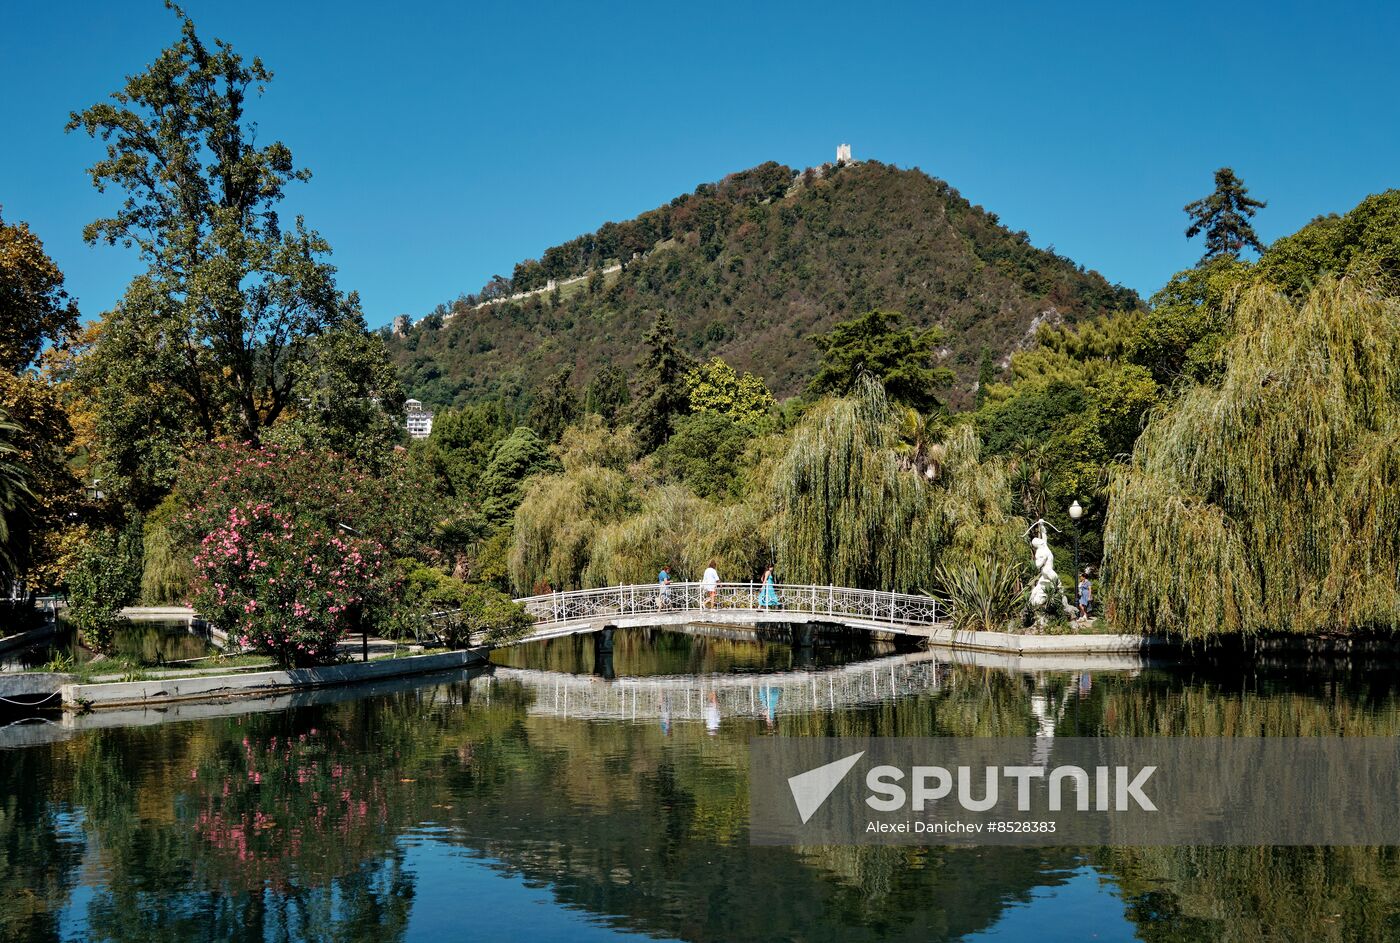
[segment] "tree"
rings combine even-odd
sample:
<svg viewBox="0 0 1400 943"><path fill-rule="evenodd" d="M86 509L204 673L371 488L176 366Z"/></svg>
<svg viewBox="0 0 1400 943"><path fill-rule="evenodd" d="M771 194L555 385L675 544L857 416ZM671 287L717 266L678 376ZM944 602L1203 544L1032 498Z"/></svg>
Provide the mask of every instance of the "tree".
<svg viewBox="0 0 1400 943"><path fill-rule="evenodd" d="M572 367L564 367L559 370L535 392L534 401L527 416L527 423L548 442L557 442L565 429L578 419L580 411L578 398L571 385Z"/></svg>
<svg viewBox="0 0 1400 943"><path fill-rule="evenodd" d="M953 375L951 370L933 366L943 334L937 327L920 331L904 325L902 315L892 311L872 310L855 318L838 323L830 332L812 338L822 357L817 373L807 388L814 394L833 393L846 396L853 390L859 377L864 373L881 382L891 400L925 411L940 407L934 391L951 386Z"/></svg>
<svg viewBox="0 0 1400 943"><path fill-rule="evenodd" d="M414 442L414 460L427 468L443 487L447 496L463 501L472 498L495 445L509 432L510 428L497 403L486 403L457 409L444 410L435 416L431 434L427 442Z"/></svg>
<svg viewBox="0 0 1400 943"><path fill-rule="evenodd" d="M84 645L95 652L110 653L116 629L125 622L119 610L136 601L139 595L143 568L141 522L139 517L132 517L122 528L101 531L94 535L80 553L69 577L69 617L77 629Z"/></svg>
<svg viewBox="0 0 1400 943"><path fill-rule="evenodd" d="M139 455L116 455L114 463L142 473L158 489L168 484L169 460L190 440L226 436L253 442L296 403L297 365L310 356L316 337L331 331L364 331L357 297L337 291L327 242L298 217L288 230L277 211L287 183L309 179L309 171L295 167L290 149L278 140L260 148L246 110L250 89L259 94L273 76L256 57L249 64L223 40L208 46L198 36L193 21L177 9L182 37L106 102L72 114L68 125L106 142L106 156L89 170L95 187L122 189L126 198L114 216L93 221L83 231L88 242L136 246L146 266L108 319L94 352L108 441ZM136 445L119 433L150 426Z"/></svg>
<svg viewBox="0 0 1400 943"><path fill-rule="evenodd" d="M977 389L974 404L976 408L980 408L986 401L990 386L996 381L997 372L990 347L983 346L979 366L977 382Z"/></svg>
<svg viewBox="0 0 1400 943"><path fill-rule="evenodd" d="M23 222L11 226L0 217L0 369L16 374L31 365L46 343L61 341L77 327L77 309L65 291L63 274L45 252L42 243Z"/></svg>
<svg viewBox="0 0 1400 943"><path fill-rule="evenodd" d="M1233 310L1237 299L1251 279L1250 266L1230 256L1219 256L1174 276L1152 299L1152 308L1143 318L1128 346L1128 359L1148 369L1158 383L1169 387L1179 381L1202 382L1217 377L1223 367L1221 356L1225 345L1234 332Z"/></svg>
<svg viewBox="0 0 1400 943"><path fill-rule="evenodd" d="M17 518L23 517L33 496L29 488L26 468L18 458L19 449L10 441L21 429L0 412L0 580L7 582L13 571L14 558L11 545L11 536L18 528L13 525Z"/></svg>
<svg viewBox="0 0 1400 943"><path fill-rule="evenodd" d="M1304 297L1324 275L1359 278L1386 294L1400 295L1400 190L1393 189L1368 197L1344 215L1333 214L1317 218L1293 235L1282 238L1273 243L1257 265L1259 276L1294 298Z"/></svg>
<svg viewBox="0 0 1400 943"><path fill-rule="evenodd" d="M901 418L873 377L866 376L857 384L852 396L825 400L801 421L773 476L771 499L780 514L775 541L778 565L792 582L913 591L933 588L937 563L961 564L974 557L990 555L1008 561L1024 557L1023 524L1008 513L1010 489L1003 464L995 460L982 461L975 434L965 424L942 445L943 469L932 481L909 467L900 450Z"/></svg>
<svg viewBox="0 0 1400 943"><path fill-rule="evenodd" d="M305 358L293 364L295 406L288 410L289 420L275 426L267 436L288 445L340 453L367 469L379 469L390 459L393 447L404 438L403 414L404 390L385 352L383 338L354 327L343 327L327 331L311 340Z"/></svg>
<svg viewBox="0 0 1400 943"><path fill-rule="evenodd" d="M1251 248L1262 255L1264 248L1249 222L1257 210L1266 206L1265 202L1250 198L1246 187L1229 167L1215 171L1215 189L1212 195L1185 205L1184 210L1192 221L1186 232L1187 239L1194 238L1204 232L1206 249L1201 261L1205 262L1224 256L1236 259L1244 248Z"/></svg>
<svg viewBox="0 0 1400 943"><path fill-rule="evenodd" d="M615 424L618 418L628 405L631 399L626 374L621 368L609 363L599 368L587 386L584 399L584 411L599 415L611 426Z"/></svg>
<svg viewBox="0 0 1400 943"><path fill-rule="evenodd" d="M29 370L17 375L0 370L0 414L16 427L8 433L7 442L23 472L30 497L23 507L23 513L10 516L10 554L18 581L30 590L53 589L62 576L55 564L64 553L60 532L78 515L82 501L82 488L71 466L68 446L73 437L67 413L54 385Z"/></svg>
<svg viewBox="0 0 1400 943"><path fill-rule="evenodd" d="M687 376L690 409L694 413L713 413L725 416L735 423L752 431L761 428L772 418L777 408L776 400L761 379L747 372L741 376L721 358L715 357L693 369Z"/></svg>
<svg viewBox="0 0 1400 943"><path fill-rule="evenodd" d="M693 360L679 348L670 316L664 309L658 315L643 339L649 351L641 366L641 387L649 392L635 404L634 415L642 447L649 452L659 448L670 436L674 420L689 411L689 390L686 378L694 364Z"/></svg>
<svg viewBox="0 0 1400 943"><path fill-rule="evenodd" d="M1105 573L1111 615L1124 629L1136 632L1168 632L1194 639L1219 633L1352 631L1400 626L1400 544L1395 537L1400 488L1400 303L1349 282L1324 281L1300 304L1263 285L1250 290L1236 316L1251 327L1229 341L1219 384L1194 386L1152 420L1136 445L1132 467L1112 480L1105 531Z"/></svg>
<svg viewBox="0 0 1400 943"><path fill-rule="evenodd" d="M534 472L557 468L551 457L548 444L530 428L521 426L498 443L481 478L482 514L492 524L505 524L520 503L525 480Z"/></svg>
<svg viewBox="0 0 1400 943"><path fill-rule="evenodd" d="M717 411L701 411L677 420L672 437L658 453L663 467L688 485L701 497L737 495L740 490L739 464L750 438L743 426L727 414Z"/></svg>

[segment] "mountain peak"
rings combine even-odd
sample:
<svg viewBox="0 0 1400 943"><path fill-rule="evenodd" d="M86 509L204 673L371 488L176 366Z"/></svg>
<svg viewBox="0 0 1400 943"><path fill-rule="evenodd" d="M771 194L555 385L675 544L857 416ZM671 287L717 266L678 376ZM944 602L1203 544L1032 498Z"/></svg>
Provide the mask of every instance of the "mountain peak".
<svg viewBox="0 0 1400 943"><path fill-rule="evenodd" d="M613 222L516 265L511 279L496 279L477 294L464 296L389 341L411 394L430 403L459 404L490 398L519 401L562 366L572 366L580 383L606 362L628 368L640 356L642 335L659 309L670 310L687 349L697 357L721 356L737 368L761 375L780 396L800 391L818 360L809 336L873 307L898 311L918 326L938 325L947 332L945 362L959 377L950 399L955 406L969 401L983 347L1000 360L1020 345L1036 320L1075 321L1139 303L1137 295L1003 227L995 215L971 204L943 180L876 161L854 161L843 143L835 163L799 171L771 161L737 172L624 222Z"/></svg>

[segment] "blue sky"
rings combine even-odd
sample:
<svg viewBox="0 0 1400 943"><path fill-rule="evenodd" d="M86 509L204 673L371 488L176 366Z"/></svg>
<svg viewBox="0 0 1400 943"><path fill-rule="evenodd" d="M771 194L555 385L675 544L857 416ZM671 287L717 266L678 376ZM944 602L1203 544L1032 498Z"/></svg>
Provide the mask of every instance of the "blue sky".
<svg viewBox="0 0 1400 943"><path fill-rule="evenodd" d="M800 168L830 160L839 141L852 143L857 158L873 158L941 176L1016 230L1146 294L1200 255L1184 238L1183 204L1208 192L1215 167L1232 165L1267 207L1256 220L1265 241L1293 231L1318 214L1348 209L1369 193L1400 185L1399 4L1207 3L709 3L705 4L339 3L186 0L203 33L263 58L277 78L254 108L262 140L283 139L315 177L292 189L287 212L300 212L332 242L343 288L359 290L371 325L404 311L416 316L555 244L610 220L625 219L709 180L772 159ZM62 132L67 113L103 98L177 36L176 22L157 0L74 3L10 0L0 8L0 201L7 221L28 220L64 270L86 316L95 316L115 300L139 265L130 249L84 246L80 228L116 199L95 193L84 171L100 152L92 141Z"/></svg>

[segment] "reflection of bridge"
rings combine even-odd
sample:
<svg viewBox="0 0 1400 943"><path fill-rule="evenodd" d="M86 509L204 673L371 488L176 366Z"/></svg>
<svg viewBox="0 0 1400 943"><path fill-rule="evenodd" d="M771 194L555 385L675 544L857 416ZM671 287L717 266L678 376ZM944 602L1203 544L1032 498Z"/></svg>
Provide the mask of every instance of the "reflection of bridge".
<svg viewBox="0 0 1400 943"><path fill-rule="evenodd" d="M584 719L641 720L703 720L712 727L728 717L773 717L875 704L937 688L943 664L931 652L875 659L823 670L712 675L654 676L605 680L600 677L539 670L495 667L492 678L519 683L534 695L529 713Z"/></svg>
<svg viewBox="0 0 1400 943"><path fill-rule="evenodd" d="M827 623L869 631L926 638L936 630L947 628L947 607L931 597L838 587L778 584L765 604L763 587L755 583L720 584L712 601L699 583L673 583L664 589L655 584L623 586L540 595L518 600L535 619L534 630L520 641L529 641L615 628L680 625L696 622L743 625Z"/></svg>

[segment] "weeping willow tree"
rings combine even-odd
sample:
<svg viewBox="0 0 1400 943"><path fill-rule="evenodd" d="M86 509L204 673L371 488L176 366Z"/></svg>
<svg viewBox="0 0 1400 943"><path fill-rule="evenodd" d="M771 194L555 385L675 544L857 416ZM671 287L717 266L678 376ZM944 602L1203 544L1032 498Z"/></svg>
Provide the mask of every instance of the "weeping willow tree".
<svg viewBox="0 0 1400 943"><path fill-rule="evenodd" d="M637 506L629 479L622 471L598 466L587 466L536 479L527 487L524 499L515 516L509 567L512 583L520 593L541 590L544 583L556 590L581 588L599 531L607 525L626 518Z"/></svg>
<svg viewBox="0 0 1400 943"><path fill-rule="evenodd" d="M866 379L850 397L828 400L814 409L797 430L774 479L774 503L778 510L776 546L784 578L796 582L911 591L933 585L937 563L965 563L973 554L991 554L1010 560L1028 553L1016 539L1018 520L1009 513L1010 490L1004 467L998 462L981 462L975 431L969 426L958 427L938 449L931 449L921 472L907 460L907 444L901 440L902 417L889 404L879 384Z"/></svg>
<svg viewBox="0 0 1400 943"><path fill-rule="evenodd" d="M1112 481L1105 533L1105 570L1111 617L1123 627L1141 632L1164 631L1195 639L1217 633L1344 631L1400 625L1400 357L1400 301L1374 294L1351 282L1328 282L1297 305L1268 288L1255 288L1243 299L1236 323L1251 326L1228 345L1222 383L1190 390L1149 424L1136 446L1133 464Z"/></svg>

